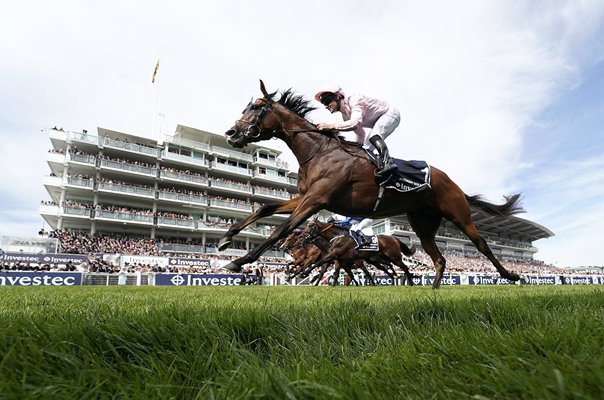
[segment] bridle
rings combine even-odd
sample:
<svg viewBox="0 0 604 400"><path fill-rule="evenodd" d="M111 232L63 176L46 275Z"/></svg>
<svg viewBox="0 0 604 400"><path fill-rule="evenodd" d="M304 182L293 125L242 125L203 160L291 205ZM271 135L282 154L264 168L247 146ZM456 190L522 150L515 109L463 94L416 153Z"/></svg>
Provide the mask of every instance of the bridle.
<svg viewBox="0 0 604 400"><path fill-rule="evenodd" d="M254 118L251 122L240 119L235 122L237 123L241 123L249 126L242 133L246 138L255 139L261 135L263 131L270 131L271 134L275 134L282 131L283 123L280 116L271 108L275 101L270 98L261 98L264 104L258 113L253 113ZM272 130L267 129L260 126L264 118L265 118L269 111L275 115L279 121L279 128ZM253 101L250 101L242 114L245 114L249 110L253 110L254 105Z"/></svg>
<svg viewBox="0 0 604 400"><path fill-rule="evenodd" d="M311 230L304 235L300 237L296 243L298 243L301 245L306 245L310 243L314 243L321 235L323 233L330 229L336 225L335 223L330 223L323 228L319 230L318 226L315 224L313 224Z"/></svg>
<svg viewBox="0 0 604 400"><path fill-rule="evenodd" d="M287 130L283 129L284 123L279 113L274 110L272 105L276 103L271 97L266 97L257 99L265 102L262 106L256 105L252 99L241 114L245 114L247 111L251 111L254 117L252 121L248 121L240 119L235 122L235 126L239 123L246 125L247 128L240 131L234 130L232 134L225 133L229 137L237 138L240 134L248 140L253 140L259 138L264 131L273 136L279 133L293 133L316 132L320 132L316 127L313 129L304 128L298 129L291 129ZM260 126L263 120L271 111L276 117L279 123L279 127L271 130ZM315 149L313 153L308 156L307 159L299 163L300 167L304 165L308 162L332 140L332 136L329 136L327 140L321 143L319 147ZM260 107L259 112L254 112L257 108L254 107Z"/></svg>

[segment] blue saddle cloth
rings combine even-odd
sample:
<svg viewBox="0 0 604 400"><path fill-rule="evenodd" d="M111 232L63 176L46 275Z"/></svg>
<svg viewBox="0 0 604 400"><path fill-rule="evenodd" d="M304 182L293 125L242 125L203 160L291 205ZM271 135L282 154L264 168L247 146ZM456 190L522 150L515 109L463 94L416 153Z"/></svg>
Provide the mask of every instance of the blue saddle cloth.
<svg viewBox="0 0 604 400"><path fill-rule="evenodd" d="M380 184L386 188L396 190L401 192L420 191L431 187L431 167L425 161L415 160L409 160L393 159L398 168L399 169L386 177Z"/></svg>
<svg viewBox="0 0 604 400"><path fill-rule="evenodd" d="M420 191L431 188L431 166L424 161L418 160L402 160L393 158L393 162L397 165L398 169L387 176L379 178L379 184L385 188L392 189L402 192ZM378 165L375 155L368 152L375 164Z"/></svg>

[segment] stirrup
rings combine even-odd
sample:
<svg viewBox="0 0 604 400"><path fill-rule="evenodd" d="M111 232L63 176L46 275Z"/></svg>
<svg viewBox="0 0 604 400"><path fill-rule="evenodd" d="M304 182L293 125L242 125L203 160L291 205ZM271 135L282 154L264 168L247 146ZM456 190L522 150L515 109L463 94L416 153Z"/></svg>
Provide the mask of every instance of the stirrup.
<svg viewBox="0 0 604 400"><path fill-rule="evenodd" d="M397 165L394 162L390 162L380 169L376 169L376 170L374 174L376 177L383 177L389 174L398 169Z"/></svg>

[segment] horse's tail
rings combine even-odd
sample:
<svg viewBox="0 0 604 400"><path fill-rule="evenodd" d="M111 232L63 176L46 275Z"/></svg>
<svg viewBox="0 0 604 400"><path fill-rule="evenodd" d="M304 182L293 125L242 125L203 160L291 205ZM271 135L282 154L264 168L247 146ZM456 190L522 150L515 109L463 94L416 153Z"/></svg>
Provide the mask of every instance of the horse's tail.
<svg viewBox="0 0 604 400"><path fill-rule="evenodd" d="M416 251L416 248L413 246L409 247L402 241L396 237L393 237L398 241L401 251L405 256L410 257L414 255Z"/></svg>
<svg viewBox="0 0 604 400"><path fill-rule="evenodd" d="M523 212L524 212L523 208L519 204L521 197L520 193L509 196L503 196L507 200L503 205L498 205L484 201L480 195L469 196L465 195L466 199L471 207L474 207L487 213L494 216L508 216Z"/></svg>

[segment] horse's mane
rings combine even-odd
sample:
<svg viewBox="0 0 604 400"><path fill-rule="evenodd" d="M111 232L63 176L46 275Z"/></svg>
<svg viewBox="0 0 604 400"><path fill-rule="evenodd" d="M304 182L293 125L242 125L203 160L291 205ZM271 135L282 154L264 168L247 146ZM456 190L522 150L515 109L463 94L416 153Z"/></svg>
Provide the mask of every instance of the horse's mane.
<svg viewBox="0 0 604 400"><path fill-rule="evenodd" d="M317 109L317 107L310 105L310 100L306 99L303 95L296 94L291 87L281 93L281 96L278 103L308 121L306 118L307 114ZM322 135L329 136L336 138L342 142L358 147L356 143L347 141L341 136L339 131L335 130L331 131L322 131Z"/></svg>
<svg viewBox="0 0 604 400"><path fill-rule="evenodd" d="M312 111L318 108L310 105L310 100L305 99L303 95L297 94L290 88L281 93L281 96L277 103L279 103L299 116L305 119L307 114Z"/></svg>

